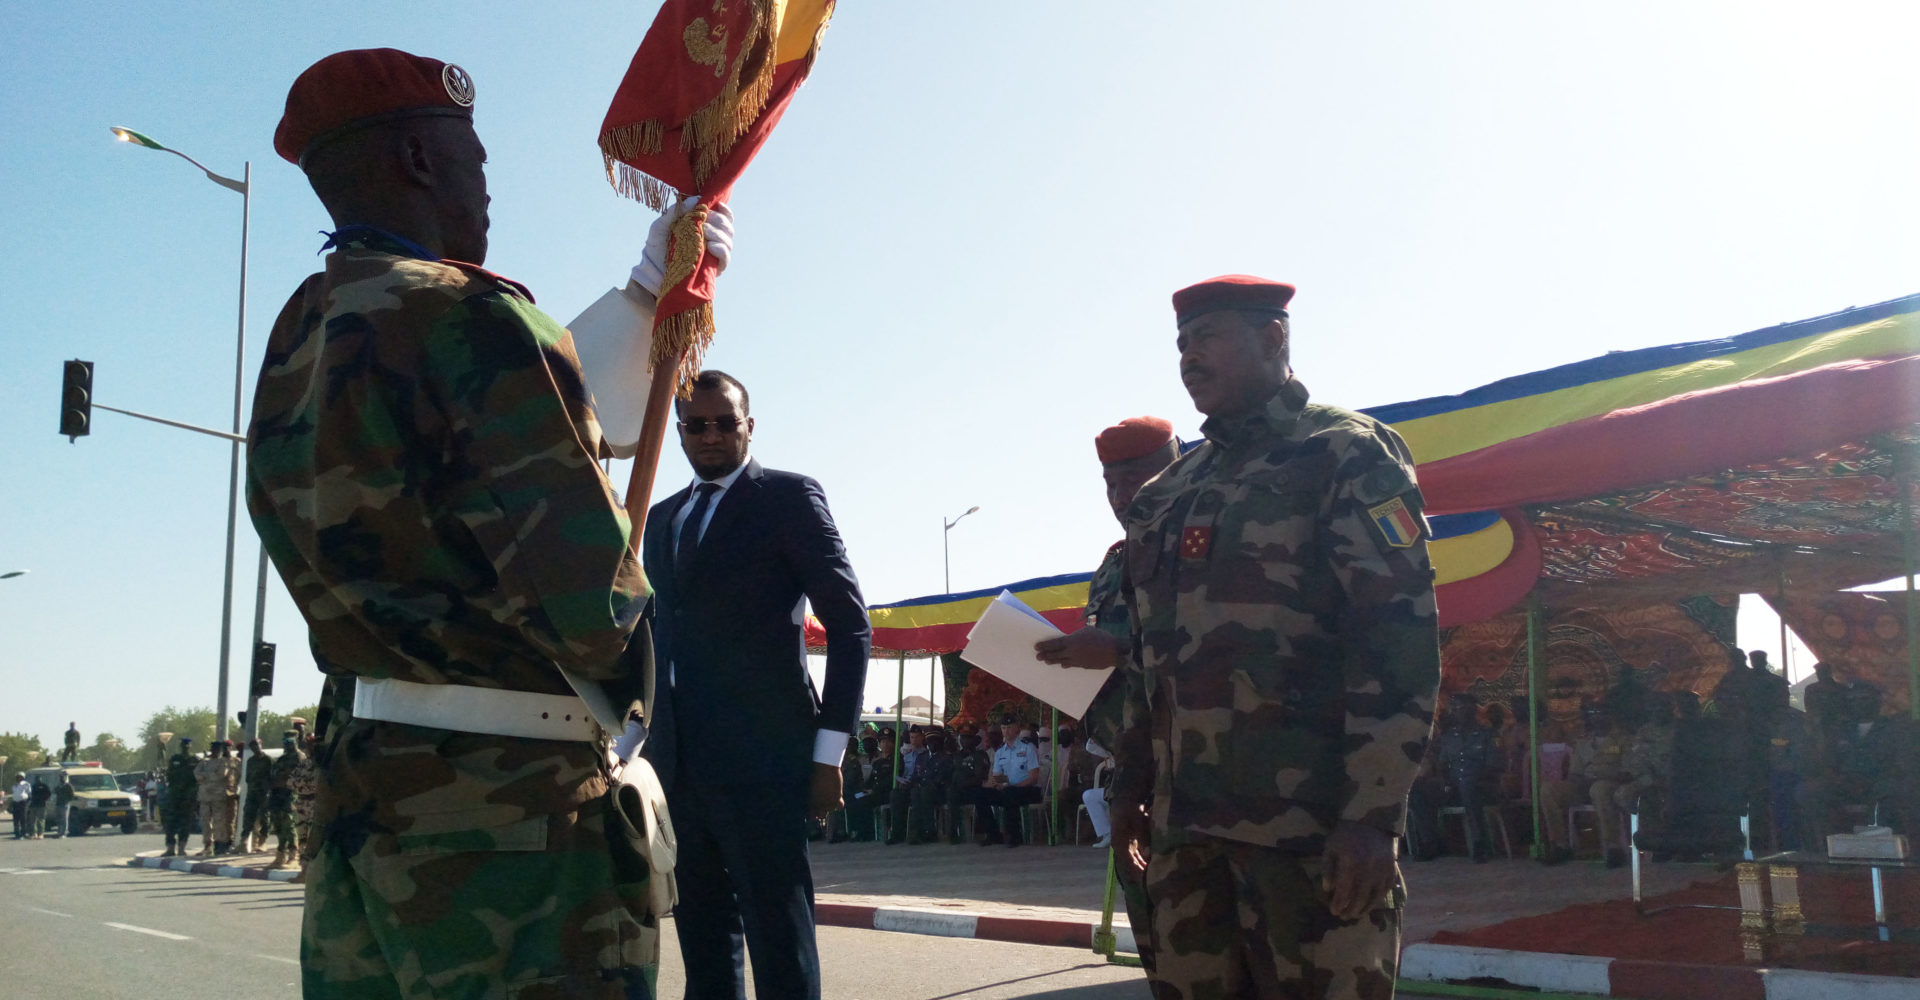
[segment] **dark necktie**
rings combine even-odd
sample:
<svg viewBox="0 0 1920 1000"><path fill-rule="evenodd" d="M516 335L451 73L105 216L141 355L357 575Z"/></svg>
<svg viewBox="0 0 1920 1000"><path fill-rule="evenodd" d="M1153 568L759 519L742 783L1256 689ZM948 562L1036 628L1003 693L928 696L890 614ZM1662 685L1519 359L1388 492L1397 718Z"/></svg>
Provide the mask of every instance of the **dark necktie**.
<svg viewBox="0 0 1920 1000"><path fill-rule="evenodd" d="M675 558L675 576L683 576L693 559L700 540L702 523L713 498L721 490L717 483L703 483L697 488L694 503L682 527L677 544Z"/></svg>

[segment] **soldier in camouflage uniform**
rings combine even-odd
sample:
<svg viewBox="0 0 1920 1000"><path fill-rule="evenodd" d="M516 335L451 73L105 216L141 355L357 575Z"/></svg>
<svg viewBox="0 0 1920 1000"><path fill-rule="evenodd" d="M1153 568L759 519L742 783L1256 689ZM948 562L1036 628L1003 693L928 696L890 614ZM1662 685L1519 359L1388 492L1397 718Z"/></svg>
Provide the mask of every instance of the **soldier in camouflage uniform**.
<svg viewBox="0 0 1920 1000"><path fill-rule="evenodd" d="M1157 1000L1196 1000L1201 997L1390 998L1397 969L1402 885L1395 860L1396 838L1404 832L1406 795L1429 738L1439 675L1435 606L1425 524L1409 451L1393 430L1363 415L1311 402L1288 364L1287 285L1230 275L1175 294L1181 376L1204 421L1205 440L1141 489L1128 511L1124 593L1133 619L1133 653L1146 677L1149 701L1131 720L1152 735L1151 851L1147 877L1157 955L1151 982Z"/></svg>
<svg viewBox="0 0 1920 1000"><path fill-rule="evenodd" d="M314 856L317 846L313 833L315 806L319 789L319 781L314 746L301 746L294 756L295 763L286 781L291 794L291 812L294 834L293 841L297 863L303 868Z"/></svg>
<svg viewBox="0 0 1920 1000"><path fill-rule="evenodd" d="M310 67L291 87L275 150L302 168L336 224L322 272L308 278L282 309L268 341L249 433L247 500L253 522L307 624L317 666L350 695L351 720L331 728L322 746L302 937L303 991L308 1000L371 997L649 997L659 948L647 873L626 813L612 813L608 727L639 716L638 664L622 660L648 595L623 510L597 461L607 455L569 332L539 310L524 287L487 271L485 151L472 126L473 82L459 67L389 49L337 53ZM604 694L612 707L596 714L568 679Z"/></svg>
<svg viewBox="0 0 1920 1000"><path fill-rule="evenodd" d="M163 858L187 853L198 802L196 771L199 760L191 750L192 738L181 737L179 750L169 759L166 775L166 791L161 810L162 823L166 839L166 849Z"/></svg>
<svg viewBox="0 0 1920 1000"><path fill-rule="evenodd" d="M1146 891L1145 820L1151 783L1152 751L1144 718L1129 726L1127 712L1147 705L1144 675L1131 655L1132 625L1123 590L1125 541L1111 546L1090 581L1088 603L1083 613L1085 640L1096 651L1100 644L1091 640L1104 635L1109 649L1104 656L1078 665L1111 665L1117 667L1094 700L1084 721L1092 740L1116 750L1108 788L1115 865L1137 951L1150 976L1155 968L1151 908ZM1168 466L1178 454L1179 444L1170 423L1158 417L1135 417L1103 430L1095 440L1110 508L1124 527L1125 515L1139 489ZM1042 642L1035 648L1042 659L1055 663L1075 640L1068 637ZM1147 768L1146 775L1130 774L1128 768Z"/></svg>
<svg viewBox="0 0 1920 1000"><path fill-rule="evenodd" d="M293 817L295 773L302 768L303 759L294 733L289 731L283 734L282 754L271 762L266 795L268 825L277 840L276 858L270 867L283 869L291 860L299 857L299 843Z"/></svg>
<svg viewBox="0 0 1920 1000"><path fill-rule="evenodd" d="M218 812L223 796L220 765L218 759L221 742L215 741L209 748L208 754L194 765L193 776L197 794L198 816L202 830L202 847L196 856L205 857L213 855L216 848Z"/></svg>
<svg viewBox="0 0 1920 1000"><path fill-rule="evenodd" d="M245 854L264 850L268 829L267 799L270 783L272 760L263 754L259 739L250 739L246 745L248 755L243 765L243 782L246 790L240 836L240 851Z"/></svg>

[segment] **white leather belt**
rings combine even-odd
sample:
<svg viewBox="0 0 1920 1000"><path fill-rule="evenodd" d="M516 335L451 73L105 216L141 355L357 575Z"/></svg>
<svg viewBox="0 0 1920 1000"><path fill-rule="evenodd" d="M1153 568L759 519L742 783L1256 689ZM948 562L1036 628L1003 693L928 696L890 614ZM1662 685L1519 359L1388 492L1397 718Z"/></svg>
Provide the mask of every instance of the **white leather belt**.
<svg viewBox="0 0 1920 1000"><path fill-rule="evenodd" d="M449 684L423 684L392 679L376 680L362 677L355 683L353 718L386 721L426 727L530 739L595 742L600 733L583 700L576 695L549 695Z"/></svg>

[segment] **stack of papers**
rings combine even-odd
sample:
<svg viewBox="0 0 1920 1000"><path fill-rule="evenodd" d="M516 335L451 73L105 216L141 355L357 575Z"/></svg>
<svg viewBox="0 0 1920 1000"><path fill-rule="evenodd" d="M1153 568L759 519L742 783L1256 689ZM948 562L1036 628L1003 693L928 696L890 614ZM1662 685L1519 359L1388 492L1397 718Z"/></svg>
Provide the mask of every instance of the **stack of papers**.
<svg viewBox="0 0 1920 1000"><path fill-rule="evenodd" d="M967 644L960 654L963 660L988 672L1074 719L1084 718L1089 705L1115 668L1092 670L1051 665L1039 660L1034 649L1037 642L1065 634L1010 592L1004 589L989 605L969 634Z"/></svg>

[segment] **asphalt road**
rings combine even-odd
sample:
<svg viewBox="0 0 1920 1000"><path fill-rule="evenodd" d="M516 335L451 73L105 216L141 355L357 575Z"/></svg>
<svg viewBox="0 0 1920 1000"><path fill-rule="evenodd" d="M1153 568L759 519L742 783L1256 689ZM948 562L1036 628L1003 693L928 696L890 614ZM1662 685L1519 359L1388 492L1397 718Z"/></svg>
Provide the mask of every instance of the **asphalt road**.
<svg viewBox="0 0 1920 1000"><path fill-rule="evenodd" d="M298 997L298 935L303 890L299 886L124 867L133 852L161 848L158 834L92 834L70 840L14 841L0 830L0 995L21 1000L148 1000L152 997ZM826 995L847 1000L943 1000L1038 997L1060 1000L1146 1000L1148 993L1139 970L1105 965L1093 955L1073 950L838 928L820 929ZM663 946L660 995L678 998L684 986L676 946L670 938Z"/></svg>

